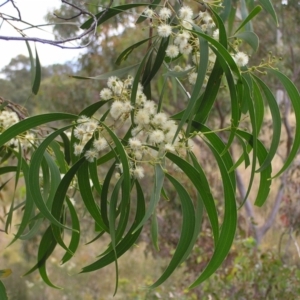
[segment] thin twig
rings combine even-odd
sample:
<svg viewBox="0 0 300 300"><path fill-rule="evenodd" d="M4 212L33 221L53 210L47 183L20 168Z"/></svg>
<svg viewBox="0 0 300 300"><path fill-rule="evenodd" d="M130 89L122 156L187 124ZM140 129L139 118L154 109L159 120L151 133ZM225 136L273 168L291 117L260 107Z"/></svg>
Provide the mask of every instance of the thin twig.
<svg viewBox="0 0 300 300"><path fill-rule="evenodd" d="M0 4L0 8L1 7L8 3L10 0L5 1L4 3Z"/></svg>
<svg viewBox="0 0 300 300"><path fill-rule="evenodd" d="M30 41L40 43L47 44L58 47L64 49L80 49L84 48L89 45L90 41L86 45L76 46L66 46L63 44L74 41L81 40L86 36L92 33L92 31L95 36L99 20L100 21L104 18L107 13L112 5L114 0L111 0L108 6L104 9L102 14L97 20L97 17L89 12L73 4L66 1L67 0L62 0L62 2L80 11L79 15L86 15L90 16L94 20L89 29L78 35L74 37L65 39L57 40L53 40L45 39L34 37L28 37L24 35L23 37L4 36L0 36L0 40L12 41ZM22 21L22 19L14 18L13 21ZM5 19L1 13L0 14L1 19ZM1 5L2 6L9 2L9 0ZM23 31L19 29L20 33Z"/></svg>
<svg viewBox="0 0 300 300"><path fill-rule="evenodd" d="M80 16L81 15L83 14L80 12L74 16L67 18L58 16L56 13L53 14L56 18L61 19L65 21L71 20Z"/></svg>
<svg viewBox="0 0 300 300"><path fill-rule="evenodd" d="M15 9L17 10L19 17L20 21L22 19L21 16L21 14L19 9L16 5L13 0L10 0L10 1Z"/></svg>

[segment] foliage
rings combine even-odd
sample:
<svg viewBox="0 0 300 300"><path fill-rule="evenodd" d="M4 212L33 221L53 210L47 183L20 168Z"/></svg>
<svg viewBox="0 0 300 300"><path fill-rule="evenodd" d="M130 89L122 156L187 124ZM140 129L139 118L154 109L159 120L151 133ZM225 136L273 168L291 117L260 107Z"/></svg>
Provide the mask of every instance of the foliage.
<svg viewBox="0 0 300 300"><path fill-rule="evenodd" d="M118 56L117 65L121 64L138 51L143 51L144 56L133 65L94 77L74 76L79 79L107 80L107 86L100 91L101 100L86 107L79 114L54 112L25 118L8 102L2 101L0 120L1 133L0 138L2 167L0 173L15 173L15 189L22 175L26 186L26 200L19 203L12 202L7 217L5 231L10 229L14 212L21 209L23 216L13 240L29 238L44 230L39 246L36 263L26 274L38 270L45 283L54 288L59 288L48 277L46 264L57 245L63 249L62 264L72 259L78 248L81 236L81 223L73 199L79 193L87 212L95 225L95 236L89 243L95 242L104 235L111 237L106 250L99 254L95 262L82 268L82 273L93 272L114 263L116 272L115 293L118 287L118 258L128 251L137 241L146 223L151 221L151 237L155 248L159 249L159 224L156 213L160 198L170 199L165 188L166 184L172 185L180 204L182 217L179 238L171 259L160 277L148 287L155 288L167 280L178 266L188 259L201 232L202 216L205 212L210 223L214 247L209 262L189 287L193 289L214 274L229 253L235 234L237 222L236 184L235 169L243 163L252 170L245 200L250 192L255 176L260 180L255 204L262 207L268 196L272 180L288 169L296 156L300 145L299 123L300 113L300 96L292 81L275 68L279 58L269 55L266 62L251 66L250 54L254 55L259 43L258 37L253 31L251 21L264 8L277 23L277 18L272 4L267 0L261 0L258 7L251 0L247 8L243 0L237 7L226 1L221 5L217 2L193 3L182 6L180 1L174 3L155 1L151 4L122 4L97 13L99 26L125 11L142 11L136 23L149 28L149 37L141 41L136 41ZM281 119L279 107L270 88L260 75L274 76L285 89L293 106L296 120L293 144L284 164L276 174L272 174L272 162L280 143ZM200 141L211 153L218 168L223 188L221 211L217 206L202 162L193 151L193 145ZM211 110L218 98L228 93L230 100L230 120L221 128L210 127ZM171 116L167 114L164 95L168 87L175 89L176 84L185 96L185 106ZM264 116L264 101L268 105L271 113L273 134L270 144L264 145L259 138ZM37 53L32 91L37 92L41 76ZM143 186L143 179L148 176L154 177L149 197L147 188ZM163 81L157 98L153 92L153 86L157 78ZM239 145L242 155L238 158L230 153L232 144ZM193 187L195 198L184 186L187 179ZM87 30L93 21L93 17L82 24L82 28ZM235 28L236 14L240 10L242 18ZM250 126L245 130L243 119L249 119ZM13 167L11 157L16 157L17 164Z"/></svg>

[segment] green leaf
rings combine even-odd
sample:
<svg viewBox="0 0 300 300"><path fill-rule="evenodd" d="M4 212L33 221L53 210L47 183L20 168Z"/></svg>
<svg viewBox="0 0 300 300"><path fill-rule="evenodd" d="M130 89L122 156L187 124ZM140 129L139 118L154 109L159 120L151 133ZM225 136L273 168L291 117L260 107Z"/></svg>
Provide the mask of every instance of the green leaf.
<svg viewBox="0 0 300 300"><path fill-rule="evenodd" d="M270 191L270 187L272 182L271 177L272 170L271 163L269 166L259 173L260 177L259 187L258 189L257 196L255 201L255 205L260 206L262 206L265 202L268 196ZM258 140L257 141L257 157L260 164L261 165L265 160L268 154L268 153L262 143ZM246 132L239 130L236 133L248 142L250 146L253 146L253 136L250 134Z"/></svg>
<svg viewBox="0 0 300 300"><path fill-rule="evenodd" d="M191 30L191 32L197 35L202 37L206 40L213 46L212 48L213 50L213 47L218 51L214 51L216 54L216 52L221 56L222 56L224 61L228 64L230 68L237 77L237 79L241 79L241 75L239 69L236 64L230 53L227 50L224 45L217 41L213 38L199 31Z"/></svg>
<svg viewBox="0 0 300 300"><path fill-rule="evenodd" d="M169 38L162 38L161 41L159 48L158 48L156 56L150 73L143 75L147 75L143 78L142 84L144 87L148 85L154 77L160 68L163 62L166 55L166 50L168 46L169 42Z"/></svg>
<svg viewBox="0 0 300 300"><path fill-rule="evenodd" d="M246 31L238 33L234 36L245 41L250 45L255 52L258 50L259 44L259 39L257 35L253 32L249 31Z"/></svg>
<svg viewBox="0 0 300 300"><path fill-rule="evenodd" d="M111 129L107 127L104 123L101 123L111 137L116 147L116 151L118 155L121 163L122 163L123 171L123 177L124 175L123 182L123 194L122 199L124 199L124 201L129 201L130 197L131 185L131 178L129 164L127 154L122 144L119 139Z"/></svg>
<svg viewBox="0 0 300 300"><path fill-rule="evenodd" d="M237 9L240 9L236 6L232 6L230 2L230 12L228 18L228 34L230 35L233 31L233 29L235 25L236 21L236 17ZM231 3L231 0L230 1Z"/></svg>
<svg viewBox="0 0 300 300"><path fill-rule="evenodd" d="M102 189L99 178L98 177L97 162L96 160L93 162L89 163L89 169L90 179L91 179L93 183L93 187L95 188L99 195L101 195L102 191Z"/></svg>
<svg viewBox="0 0 300 300"><path fill-rule="evenodd" d="M47 114L43 114L27 118L13 125L3 132L0 136L0 147L4 145L7 142L18 135L28 130L49 122L63 120L74 120L78 118L78 116L72 114L62 113L51 113Z"/></svg>
<svg viewBox="0 0 300 300"><path fill-rule="evenodd" d="M57 165L52 156L47 152L45 152L44 157L49 168L50 174L51 175L50 188L46 204L49 209L51 209L54 197L57 189L61 180L61 174Z"/></svg>
<svg viewBox="0 0 300 300"><path fill-rule="evenodd" d="M118 226L116 232L116 242L118 243L121 239L125 231L128 227L129 218L130 214L130 208L131 204L130 202L130 198L125 198L128 196L124 193L126 193L126 187L124 190L124 182L123 180L122 187L122 195L120 203L118 209L118 213L120 213L119 221L118 222ZM131 185L131 189L133 186L133 182Z"/></svg>
<svg viewBox="0 0 300 300"><path fill-rule="evenodd" d="M110 183L114 172L115 170L115 164L114 162L106 174L106 176L103 183L101 195L101 213L103 221L107 228L109 227L108 214L108 205L107 205L109 200L108 199L108 195L110 187Z"/></svg>
<svg viewBox="0 0 300 300"><path fill-rule="evenodd" d="M242 138L237 135L236 137L239 141L242 147L243 151L240 157L235 163L228 171L229 173L233 171L244 161L245 161L245 170L250 164L250 159L248 154L252 149L253 148L248 145L247 146Z"/></svg>
<svg viewBox="0 0 300 300"><path fill-rule="evenodd" d="M15 176L15 178L14 193L15 193L18 183L22 165L22 160L23 162L22 155L22 149L20 143L18 143L18 150L15 154L18 161L17 168ZM15 194L14 194L13 195L9 211L7 215L7 218L5 226L5 232L8 233L8 231L11 225L13 216L14 206Z"/></svg>
<svg viewBox="0 0 300 300"><path fill-rule="evenodd" d="M133 89L134 94L131 99L134 99L136 92L137 87L137 83L140 82L144 88L143 87L143 92L147 98L147 99L151 99L151 85L149 84L145 84L147 78L151 73L152 66L153 62L154 54L155 49L153 44L149 50L148 52L148 56L145 56L143 60L142 59L142 64L146 63L144 67L144 65L140 67L139 72L142 76L141 81L140 79L140 75L136 75L133 84L134 91ZM156 39L154 43L155 43L159 40L157 39ZM132 110L131 116L133 115L133 111Z"/></svg>
<svg viewBox="0 0 300 300"><path fill-rule="evenodd" d="M72 150L70 141L67 135L65 134L67 133L62 132L60 135L63 141L64 157L65 162L69 165L71 161L71 152Z"/></svg>
<svg viewBox="0 0 300 300"><path fill-rule="evenodd" d="M197 286L202 282L208 278L214 273L224 260L228 254L232 245L235 234L237 222L237 210L235 200L235 190L232 185L232 181L228 174L228 170L222 158L218 152L214 147L214 145L207 143L213 154L218 164L222 179L224 192L224 200L225 204L224 211L224 219L223 221L219 239L216 245L215 250L211 259L206 267L202 273L189 288L193 288Z"/></svg>
<svg viewBox="0 0 300 300"><path fill-rule="evenodd" d="M106 9L95 15L96 19L98 20L97 25L98 26L115 16L123 12L132 8L151 5L151 3L146 3L142 4L132 4L117 6L108 8L106 11ZM83 24L82 24L80 28L83 29L89 29L92 24L93 24L94 20L94 18L91 18L88 20Z"/></svg>
<svg viewBox="0 0 300 300"><path fill-rule="evenodd" d="M260 79L256 76L252 75L255 80L258 84L262 90L268 103L272 117L273 135L271 144L268 155L265 161L260 167L257 171L258 172L259 172L265 169L272 161L277 152L280 141L281 131L281 123L282 125L280 111L276 100L273 94L265 83Z"/></svg>
<svg viewBox="0 0 300 300"><path fill-rule="evenodd" d="M81 76L69 75L69 77L77 79L88 79L101 80L105 80L112 76L123 77L124 75L128 75L131 71L133 74L134 70L141 64L136 64L124 68L109 72L93 77L85 77Z"/></svg>
<svg viewBox="0 0 300 300"><path fill-rule="evenodd" d="M4 300L8 300L6 289L4 285L0 279L0 299Z"/></svg>
<svg viewBox="0 0 300 300"><path fill-rule="evenodd" d="M54 154L56 158L56 161L59 167L60 171L60 173L65 174L67 171L65 159L65 156L63 152L61 151L59 143L55 141L54 141L52 142L51 142L49 146L50 146L53 151Z"/></svg>
<svg viewBox="0 0 300 300"><path fill-rule="evenodd" d="M199 36L200 48L200 60L197 74L197 78L190 98L188 104L178 125L178 127L173 140L174 141L180 131L186 122L192 115L195 111L195 106L201 90L205 77L208 64L208 54L209 56L208 48L208 44L206 40L200 37ZM195 30L199 30L197 31L193 31L198 34L200 34L201 30L198 26L194 25ZM189 131L190 127L191 126L188 126L187 131ZM187 132L187 137L189 133L190 132ZM191 123L192 119L190 119Z"/></svg>
<svg viewBox="0 0 300 300"><path fill-rule="evenodd" d="M52 232L51 226L49 226L45 232L40 242L38 252L38 262L27 272L22 276L25 276L33 272L38 269L42 268L42 272L40 273L42 277L42 279L46 281L45 282L51 286L53 285L49 282L48 278L43 269L43 266L45 266L47 260L50 256L54 250L56 246L56 242ZM59 287L53 286L54 288L58 288Z"/></svg>
<svg viewBox="0 0 300 300"><path fill-rule="evenodd" d="M215 244L218 242L219 236L219 225L217 212L215 204L214 199L211 193L209 184L205 175L205 174L201 168L195 168L186 161L176 155L171 153L167 153L166 156L169 159L179 167L186 175L190 179L194 186L200 194L206 209L212 229Z"/></svg>
<svg viewBox="0 0 300 300"><path fill-rule="evenodd" d="M35 75L33 84L32 89L33 94L37 95L37 93L38 93L41 81L41 67L38 54L37 51L37 49L35 49L36 58L35 71Z"/></svg>
<svg viewBox="0 0 300 300"><path fill-rule="evenodd" d="M241 17L243 20L248 18L249 14L248 8L246 4L246 1L244 0L240 0L240 7ZM247 22L244 24L245 30L249 31L253 31L253 26L251 22Z"/></svg>
<svg viewBox="0 0 300 300"><path fill-rule="evenodd" d="M269 0L259 0L260 3L265 10L271 15L277 26L278 26L278 21L276 13L271 1Z"/></svg>
<svg viewBox="0 0 300 300"><path fill-rule="evenodd" d="M192 251L201 231L203 218L204 206L203 201L199 192L197 192L197 197L195 211L195 217L196 215L195 222L194 233L191 241L188 247L187 248L186 252L182 259L180 263L183 263L189 256ZM193 152L189 152L189 155L192 160L194 167L200 172L203 170L198 162L196 157Z"/></svg>
<svg viewBox="0 0 300 300"><path fill-rule="evenodd" d="M297 154L300 146L300 125L299 127L300 121L300 97L299 92L296 87L290 79L279 71L273 69L269 69L271 70L268 70L271 74L276 76L280 81L282 85L283 85L287 92L293 107L296 119L295 131L294 136L294 140L291 151L290 152L283 166L277 174L272 177L277 177L285 171L290 165L293 161Z"/></svg>
<svg viewBox="0 0 300 300"><path fill-rule="evenodd" d="M179 265L187 251L191 241L192 241L194 235L195 225L195 213L193 203L189 195L182 185L174 178L168 174L165 175L173 185L178 193L181 204L182 212L182 227L180 236L178 244L169 264L163 273L160 277L155 283L150 286L150 288L155 288L160 285L169 278L169 277Z"/></svg>
<svg viewBox="0 0 300 300"><path fill-rule="evenodd" d="M241 94L243 90L242 80L237 80L236 84L232 74L232 73L228 66L228 61L225 60L223 56L218 53L215 49L213 49L222 68L226 76L227 83L229 88L231 103L231 130L230 135L228 139L227 145L223 152L225 152L228 150L232 143L234 139L235 133L239 123L240 115L240 106L239 99L242 99Z"/></svg>
<svg viewBox="0 0 300 300"><path fill-rule="evenodd" d="M261 128L264 120L264 108L265 110L263 98L258 86L258 85L255 80L252 80L253 98L254 103L256 120L257 124L257 134L259 134Z"/></svg>
<svg viewBox="0 0 300 300"><path fill-rule="evenodd" d="M223 10L220 14L220 16L223 22L225 22L227 19L229 17L232 6L231 0L224 0L222 4L223 8Z"/></svg>
<svg viewBox="0 0 300 300"><path fill-rule="evenodd" d="M34 59L30 45L28 41L25 41L29 56L30 61L30 65L31 79L32 87L34 82L35 76L35 63Z"/></svg>
<svg viewBox="0 0 300 300"><path fill-rule="evenodd" d="M26 161L22 157L23 161L21 165L26 187L26 196L25 205L21 222L18 227L18 230L13 239L9 244L10 245L16 241L21 236L28 225L30 221L32 215L34 211L34 202L30 193L30 189L28 188L29 184L29 167Z"/></svg>
<svg viewBox="0 0 300 300"><path fill-rule="evenodd" d="M204 92L197 102L196 112L197 112L194 118L194 120L200 123L204 123L208 116L210 111L213 106L215 102L216 97L219 91L219 89L221 82L223 73L223 69L221 68L220 64L217 59L214 66L214 67L211 73L206 87Z"/></svg>
<svg viewBox="0 0 300 300"><path fill-rule="evenodd" d="M116 273L115 288L114 295L116 294L118 287L118 263L117 258L118 258L116 250L116 230L115 225L116 227L117 207L118 197L121 185L123 180L123 176L121 176L115 186L112 193L111 198L109 209L109 219L108 217L109 223L109 231L111 239L111 243L113 251L115 255L115 267Z"/></svg>
<svg viewBox="0 0 300 300"><path fill-rule="evenodd" d="M155 209L152 216L151 227L151 239L154 246L157 252L158 251L159 251L158 235L158 224L156 211Z"/></svg>
<svg viewBox="0 0 300 300"><path fill-rule="evenodd" d="M129 248L134 244L142 231L142 227L136 231L136 224L140 224L141 221L145 213L145 201L142 189L138 181L136 181L137 201L137 208L134 220L131 227L125 236L121 241L116 247L117 258L126 253ZM81 273L90 272L97 270L106 266L111 263L115 261L115 254L113 250L108 253L95 262L90 265L83 268Z"/></svg>
<svg viewBox="0 0 300 300"><path fill-rule="evenodd" d="M79 113L79 116L84 116L91 117L103 106L110 101L108 100L104 100L106 101L101 100L101 101L96 102L88 106Z"/></svg>
<svg viewBox="0 0 300 300"><path fill-rule="evenodd" d="M132 45L126 49L120 54L115 63L117 65L119 65L123 62L121 61L125 61L132 52L141 45L153 38L154 37L149 37L151 38L147 38Z"/></svg>
<svg viewBox="0 0 300 300"><path fill-rule="evenodd" d="M89 175L88 161L84 161L78 171L78 184L81 196L86 208L97 224L106 231L108 231L108 229L103 220L101 214L99 207L96 203L94 198L90 184Z"/></svg>
<svg viewBox="0 0 300 300"><path fill-rule="evenodd" d="M257 6L248 14L247 15L247 16L243 21L235 32L235 36L237 36L236 33L237 33L250 21L262 10L262 7L261 6ZM247 31L250 32L254 32L252 31Z"/></svg>
<svg viewBox="0 0 300 300"><path fill-rule="evenodd" d="M227 34L223 21L217 12L215 12L211 7L210 9L212 13L213 13L216 24L219 30L219 41L224 48L227 49L228 45Z"/></svg>
<svg viewBox="0 0 300 300"><path fill-rule="evenodd" d="M222 156L223 164L224 162L229 174L229 170L233 167L233 161L230 154L228 150L225 150L225 146L223 142L218 135L211 130L207 127L205 125L194 122L193 123L194 128L203 133L205 138L204 140L209 142L210 144L214 146L214 148L218 153L218 154ZM234 173L229 175L231 181L231 185L235 191L236 186L236 182ZM197 166L198 173L200 169L201 168L199 164ZM196 165L196 163L193 159L193 164Z"/></svg>
<svg viewBox="0 0 300 300"><path fill-rule="evenodd" d="M75 253L79 245L80 237L80 223L75 209L72 203L69 198L70 197L66 197L66 200L69 210L72 223L72 227L73 229L68 249L71 251L66 252L61 261L62 265L63 264L72 258L73 255L69 252Z"/></svg>
<svg viewBox="0 0 300 300"><path fill-rule="evenodd" d="M155 181L153 189L151 196L149 205L145 214L142 220L137 226L135 230L136 231L143 226L146 222L151 216L156 208L157 205L159 201L163 184L164 180L164 172L160 164L156 164L155 167Z"/></svg>
<svg viewBox="0 0 300 300"><path fill-rule="evenodd" d="M63 177L60 182L56 190L53 201L51 212L54 218L58 220L63 216L64 208L63 210L64 199L68 199L67 192L72 181L75 175L81 166L85 162L85 158L82 158L76 162L68 171ZM79 242L79 231L78 226L74 226L72 221L72 238L73 240L72 245L72 249L66 246L62 239L62 235L61 228L54 225L52 225L53 234L58 244L69 253L71 258L74 254L77 248L78 244L73 241ZM73 218L76 224L76 218L73 213ZM70 207L70 204L67 205ZM73 205L71 208L72 209Z"/></svg>
<svg viewBox="0 0 300 300"><path fill-rule="evenodd" d="M31 163L29 171L29 185L28 187L32 196L37 207L43 215L46 218L54 224L59 227L67 229L71 229L62 224L54 217L45 203L40 190L39 173L41 163L45 154L47 160L47 154L45 152L50 143L62 132L68 129L74 125L69 125L58 130L52 133L44 140L33 154L32 156ZM55 177L51 178L52 183L56 181L60 182L60 174L59 172ZM49 192L53 194L53 197L56 191L56 187L52 185L52 191ZM48 163L51 163L49 157Z"/></svg>
<svg viewBox="0 0 300 300"><path fill-rule="evenodd" d="M244 74L243 77L244 89L244 93L243 97L245 101L248 108L252 130L253 141L252 144L253 151L252 162L251 172L247 191L245 195L245 197L242 202L242 206L247 200L247 199L252 188L252 186L254 179L256 165L257 149L257 133L258 133L256 125L256 119L251 90L252 92L252 79L250 75L248 74Z"/></svg>

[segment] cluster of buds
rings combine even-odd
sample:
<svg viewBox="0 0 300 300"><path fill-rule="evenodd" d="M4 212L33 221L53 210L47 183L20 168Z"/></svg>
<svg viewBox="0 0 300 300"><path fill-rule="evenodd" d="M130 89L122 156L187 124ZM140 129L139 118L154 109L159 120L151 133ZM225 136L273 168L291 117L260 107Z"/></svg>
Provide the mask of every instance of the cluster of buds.
<svg viewBox="0 0 300 300"><path fill-rule="evenodd" d="M88 141L92 138L94 138L93 143L93 147L92 147L84 152L84 155L87 160L91 162L98 158L100 151L101 151L108 147L108 143L101 133L103 128L100 126L98 121L92 119L85 116L81 116L77 121L77 125L74 130L74 136L80 141L74 144L74 153L77 157L82 154L84 150L84 147Z"/></svg>
<svg viewBox="0 0 300 300"><path fill-rule="evenodd" d="M153 26L157 27L157 34L162 37L170 37L171 41L166 50L166 54L170 59L174 60L181 56L190 63L188 63L183 67L177 64L174 68L174 71L178 72L190 70L188 71L187 78L191 86L195 84L197 76L197 70L199 66L199 60L200 46L198 37L192 33L193 26L196 25L200 27L202 31L213 36L213 37L218 38L218 30L213 19L208 11L200 11L195 14L190 6L182 6L176 14L172 12L171 7L166 7L170 4L166 1L166 6L162 8L157 12L149 8L144 13L147 17L151 18ZM209 73L213 66L215 59L215 53L210 49L209 60L210 61L207 72Z"/></svg>
<svg viewBox="0 0 300 300"><path fill-rule="evenodd" d="M150 8L146 9L143 14L151 20L151 25L157 29L157 34L163 38L170 37L170 43L166 50L166 55L172 60L177 60L180 56L187 62L184 67L177 65L173 68L175 72L187 71L187 79L190 84L194 85L196 81L200 58L200 49L199 40L196 34L193 33L194 26L199 27L204 33L209 35L219 41L219 30L216 25L209 9L203 9L203 5L198 7L198 11L194 12L192 8L185 5L180 8L177 13L173 9L172 5L167 1L165 1L165 6L157 11ZM237 65L240 67L247 65L249 59L246 54L235 49L232 55ZM209 48L209 62L206 77L204 83L204 87L214 64L216 57L213 51ZM214 5L218 5L218 3L214 1Z"/></svg>
<svg viewBox="0 0 300 300"><path fill-rule="evenodd" d="M14 147L17 149L20 145L22 149L26 150L29 148L31 148L35 141L35 137L34 133L26 132L21 135L17 136L6 143L7 148L8 147ZM0 112L0 134L6 130L13 125L19 122L20 120L16 112L12 111L3 110L1 111Z"/></svg>
<svg viewBox="0 0 300 300"><path fill-rule="evenodd" d="M147 98L143 91L143 86L139 84L136 95L135 105L133 107L130 101L132 92L132 79L129 75L124 81L112 75L108 80L107 86L101 90L100 95L101 99L106 100L113 100L110 109L110 115L115 123L109 127L113 130L116 130L116 124L130 120L133 127L131 131L131 137L125 147L130 164L132 176L140 179L144 177L144 170L142 165L146 163L160 163L166 152L173 152L184 157L186 150L191 148L192 145L189 139L185 138L183 133L179 133L175 138L177 127L176 121L171 120L164 112L157 112L157 106L155 102ZM101 151L109 148L111 141L105 132L99 121L83 116L77 120L77 125L74 129L74 136L80 141L74 144L74 155L81 155L83 152L87 160L91 162L98 158ZM85 144L93 137L93 146L88 150L84 150ZM119 173L122 173L122 165L119 165Z"/></svg>

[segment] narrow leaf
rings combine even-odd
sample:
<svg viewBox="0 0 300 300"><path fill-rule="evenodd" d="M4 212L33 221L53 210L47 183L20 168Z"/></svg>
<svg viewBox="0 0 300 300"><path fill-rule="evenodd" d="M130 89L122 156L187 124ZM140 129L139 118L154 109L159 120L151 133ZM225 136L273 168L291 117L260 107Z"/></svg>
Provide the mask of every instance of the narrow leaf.
<svg viewBox="0 0 300 300"><path fill-rule="evenodd" d="M73 75L69 75L69 77L77 79L84 79L105 80L112 76L123 77L124 75L128 75L130 72L134 72L134 70L141 64L134 64L136 65L129 66L124 68L109 72L93 77L86 77Z"/></svg>
<svg viewBox="0 0 300 300"><path fill-rule="evenodd" d="M255 53L258 49L259 45L259 39L257 35L253 32L249 31L246 31L238 33L234 36L245 41L251 46Z"/></svg>
<svg viewBox="0 0 300 300"><path fill-rule="evenodd" d="M276 154L280 141L281 131L281 123L282 125L280 111L276 100L273 94L266 84L260 79L256 76L252 75L262 90L268 103L272 117L273 135L271 144L268 155L265 161L260 167L257 171L258 172L262 171L265 168L271 163L273 159Z"/></svg>
<svg viewBox="0 0 300 300"><path fill-rule="evenodd" d="M143 44L153 38L151 37L149 38L147 38L132 45L126 49L120 54L115 63L117 65L119 65L128 58L129 55L137 48Z"/></svg>
<svg viewBox="0 0 300 300"><path fill-rule="evenodd" d="M194 235L195 223L195 213L193 203L189 195L182 185L174 178L168 174L165 175L173 185L177 192L181 203L182 213L182 225L181 232L178 244L169 264L163 273L160 277L155 283L150 286L150 288L155 288L160 285L169 278L169 277L179 265L187 250L189 245L192 240Z"/></svg>
<svg viewBox="0 0 300 300"><path fill-rule="evenodd" d="M39 58L37 51L37 49L35 49L36 60L35 69L35 75L33 84L32 89L33 94L37 95L37 93L38 93L41 81L41 66Z"/></svg>
<svg viewBox="0 0 300 300"><path fill-rule="evenodd" d="M277 177L285 171L290 165L293 161L297 154L300 146L300 125L299 127L300 121L300 97L299 92L296 87L290 79L279 71L270 68L269 72L277 77L285 88L289 96L291 102L294 109L296 120L294 139L293 145L291 150L283 166L277 174L272 177Z"/></svg>
<svg viewBox="0 0 300 300"><path fill-rule="evenodd" d="M235 34L237 33L250 21L262 10L262 7L261 6L257 6L248 14L247 15L247 16L243 21L235 32Z"/></svg>
<svg viewBox="0 0 300 300"><path fill-rule="evenodd" d="M43 198L40 190L39 175L40 166L44 156L46 150L50 143L62 132L74 125L69 125L58 130L52 133L44 140L33 154L32 156L31 163L29 171L29 186L30 192L34 200L37 207L43 215L45 217L54 224L59 227L62 227L66 229L70 229L62 224L55 218L53 216L49 209L46 205ZM54 194L56 190L56 189L49 191ZM52 181L56 179L55 176ZM60 173L59 175L59 181L60 179Z"/></svg>
<svg viewBox="0 0 300 300"><path fill-rule="evenodd" d="M162 188L164 180L164 172L160 164L156 164L155 167L155 182L153 190L151 196L149 205L145 214L142 220L138 225L135 230L136 231L143 226L146 222L151 216L156 208L157 205L160 198Z"/></svg>
<svg viewBox="0 0 300 300"><path fill-rule="evenodd" d="M233 188L230 177L229 178L227 167L226 167L222 158L219 153L215 149L213 145L207 144L211 150L218 164L222 179L224 192L224 200L225 204L224 211L224 219L222 225L221 233L214 252L212 257L208 264L202 273L189 288L194 288L213 274L221 264L224 260L228 254L232 245L235 234L237 222L237 210L235 200L235 191Z"/></svg>
<svg viewBox="0 0 300 300"><path fill-rule="evenodd" d="M136 224L140 223L145 213L145 201L142 189L138 181L136 181L137 199L137 208L134 221L131 227L128 232L122 240L116 247L117 258L126 253L129 248L134 244L142 231L142 227L136 231ZM115 261L115 254L113 250L108 253L97 261L88 266L84 267L80 273L91 272L97 270L106 266L111 263Z"/></svg>
<svg viewBox="0 0 300 300"><path fill-rule="evenodd" d="M51 113L47 114L43 114L27 118L13 125L3 132L0 136L0 146L2 146L7 142L18 135L28 130L49 122L61 120L74 120L78 118L78 116L72 114L62 113Z"/></svg>
<svg viewBox="0 0 300 300"><path fill-rule="evenodd" d="M157 252L158 251L159 251L158 235L158 223L156 211L155 209L152 216L151 227L151 239L154 246Z"/></svg>
<svg viewBox="0 0 300 300"><path fill-rule="evenodd" d="M265 10L271 15L277 26L278 26L278 21L276 13L271 1L269 0L259 0L260 3Z"/></svg>
<svg viewBox="0 0 300 300"><path fill-rule="evenodd" d="M8 299L5 286L4 285L0 279L0 299L4 300L8 300Z"/></svg>
<svg viewBox="0 0 300 300"><path fill-rule="evenodd" d="M198 168L196 169L186 161L178 156L171 153L167 153L166 156L169 159L179 167L186 175L190 179L194 186L200 194L206 209L212 229L215 244L218 242L219 236L219 225L217 212L213 196L212 196L209 184L205 175L202 169Z"/></svg>
<svg viewBox="0 0 300 300"><path fill-rule="evenodd" d="M115 16L123 12L132 8L138 7L151 5L151 3L138 4L136 3L137 4L132 4L117 6L108 8L108 10L104 10L94 16L97 18L98 22L97 21L97 26L101 25L101 24ZM83 29L89 29L92 24L93 24L94 20L94 18L91 18L85 22L86 23L82 24L80 28Z"/></svg>
<svg viewBox="0 0 300 300"><path fill-rule="evenodd" d="M255 201L255 205L260 206L262 206L265 202L269 194L272 181L271 178L272 169L271 164L268 167L259 173L260 177L259 186L256 199ZM260 164L261 165L265 160L268 154L268 153L262 143L258 140L257 141L257 157ZM237 132L238 136L239 135L248 142L250 146L253 146L253 136L250 134L246 132L239 130Z"/></svg>

